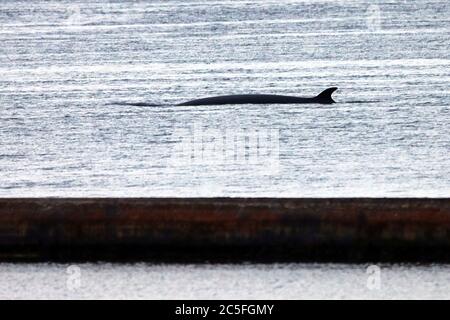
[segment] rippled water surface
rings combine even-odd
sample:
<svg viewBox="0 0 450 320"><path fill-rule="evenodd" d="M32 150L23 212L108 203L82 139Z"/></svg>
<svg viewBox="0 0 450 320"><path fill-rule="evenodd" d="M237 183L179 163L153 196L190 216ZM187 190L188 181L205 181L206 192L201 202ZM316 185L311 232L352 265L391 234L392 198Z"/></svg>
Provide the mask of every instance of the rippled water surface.
<svg viewBox="0 0 450 320"><path fill-rule="evenodd" d="M86 1L4 1L0 2L0 142L0 196L394 196L448 196L450 192L449 86L450 82L450 5L448 1L194 1L99 1L94 4ZM243 160L209 161L196 154L196 162L177 157L181 139L194 136L196 128L206 135L213 129L220 138L231 136L226 132L275 133L275 151L253 163ZM339 86L335 105L262 105L179 107L174 104L198 97L237 93L274 93L303 96L314 96L328 86ZM123 103L152 103L160 106L131 106ZM191 143L204 148L206 137Z"/></svg>
<svg viewBox="0 0 450 320"><path fill-rule="evenodd" d="M17 298L22 299L153 299L316 299L320 298L335 299L450 299L450 274L448 265L429 265L425 266L403 265L379 265L376 274L371 271L374 266L362 265L323 264L221 265L198 265L96 264L64 265L58 264L0 264L1 299Z"/></svg>

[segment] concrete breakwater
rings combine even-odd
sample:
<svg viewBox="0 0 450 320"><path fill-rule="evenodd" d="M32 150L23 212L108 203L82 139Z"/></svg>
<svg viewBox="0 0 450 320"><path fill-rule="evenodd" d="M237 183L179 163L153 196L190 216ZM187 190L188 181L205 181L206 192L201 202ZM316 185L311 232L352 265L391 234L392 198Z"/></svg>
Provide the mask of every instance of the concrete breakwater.
<svg viewBox="0 0 450 320"><path fill-rule="evenodd" d="M450 198L216 198L0 198L0 261L93 261L98 260L121 261L157 261L178 262L201 261L331 261L354 262L385 261L450 261Z"/></svg>

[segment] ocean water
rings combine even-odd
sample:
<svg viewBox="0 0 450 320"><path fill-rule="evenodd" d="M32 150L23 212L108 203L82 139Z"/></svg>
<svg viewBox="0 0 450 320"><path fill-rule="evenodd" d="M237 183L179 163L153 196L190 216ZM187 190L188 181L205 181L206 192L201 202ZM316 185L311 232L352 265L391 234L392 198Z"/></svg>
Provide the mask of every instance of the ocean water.
<svg viewBox="0 0 450 320"><path fill-rule="evenodd" d="M2 0L0 6L0 197L48 196L288 196L297 197L380 196L409 196L446 197L450 196L450 2L443 0L415 1L307 1L284 0L188 1L24 1ZM381 265L380 289L368 289L366 266L323 264L215 265L83 264L67 270L68 265L48 264L0 264L0 298L321 298L450 298L448 265ZM175 104L200 97L240 93L270 93L312 97L331 85L339 87L333 105L245 105L182 107Z"/></svg>
<svg viewBox="0 0 450 320"><path fill-rule="evenodd" d="M450 94L450 4L446 1L246 1L97 1L7 1L0 1L0 196L318 196L416 196L445 197L450 195ZM271 93L313 97L329 86L339 86L334 105L247 105L180 107L174 104L199 97L239 93ZM149 103L157 106L132 106L125 103ZM248 144L238 144L242 135ZM224 157L222 150L233 149Z"/></svg>
<svg viewBox="0 0 450 320"><path fill-rule="evenodd" d="M450 265L444 265L357 265L335 264L269 264L218 265L212 264L158 265L140 264L81 264L77 265L57 264L0 264L0 282L2 286L0 293L0 299L239 299L419 299L450 299Z"/></svg>

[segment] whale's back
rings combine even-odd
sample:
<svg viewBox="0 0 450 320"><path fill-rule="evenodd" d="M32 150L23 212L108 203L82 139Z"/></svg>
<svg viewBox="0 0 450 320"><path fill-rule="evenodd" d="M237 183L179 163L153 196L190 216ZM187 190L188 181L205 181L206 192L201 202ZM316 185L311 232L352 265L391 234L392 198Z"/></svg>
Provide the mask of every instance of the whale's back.
<svg viewBox="0 0 450 320"><path fill-rule="evenodd" d="M302 98L287 96L276 95L262 94L246 94L242 95L229 95L204 98L186 102L179 105L189 106L190 105L213 105L236 104L268 104L291 103L299 103Z"/></svg>
<svg viewBox="0 0 450 320"><path fill-rule="evenodd" d="M336 87L332 87L325 90L315 97L308 98L300 97L279 95L263 94L255 94L233 95L218 96L199 99L194 100L179 104L181 106L215 105L238 104L294 104L317 103L327 104L334 103L334 101L331 96L333 92L338 89Z"/></svg>

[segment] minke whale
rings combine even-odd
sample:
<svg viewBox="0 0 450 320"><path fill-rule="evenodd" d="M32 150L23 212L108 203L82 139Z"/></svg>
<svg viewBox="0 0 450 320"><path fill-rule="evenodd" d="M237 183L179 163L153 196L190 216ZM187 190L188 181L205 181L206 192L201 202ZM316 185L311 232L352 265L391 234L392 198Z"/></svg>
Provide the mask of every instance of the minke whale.
<svg viewBox="0 0 450 320"><path fill-rule="evenodd" d="M331 94L339 88L335 87L330 87L314 97L300 97L279 95L263 94L228 95L203 98L185 102L177 105L180 106L190 106L213 105L242 104L306 104L310 103L325 104L331 104L336 102L332 98Z"/></svg>

